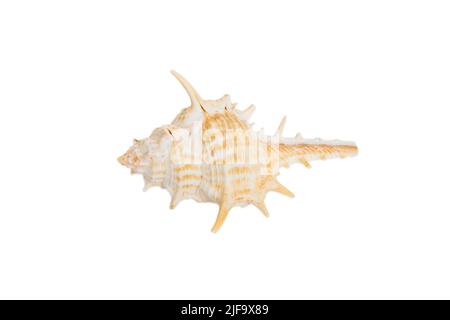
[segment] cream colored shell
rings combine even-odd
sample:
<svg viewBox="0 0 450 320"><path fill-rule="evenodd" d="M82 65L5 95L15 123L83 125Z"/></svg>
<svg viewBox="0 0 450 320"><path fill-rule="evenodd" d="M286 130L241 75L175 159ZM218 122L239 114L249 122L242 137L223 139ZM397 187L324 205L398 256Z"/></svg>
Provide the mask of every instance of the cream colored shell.
<svg viewBox="0 0 450 320"><path fill-rule="evenodd" d="M177 78L186 90L191 100L191 105L180 112L171 124L162 126L154 130L148 138L136 140L126 153L118 158L120 163L130 168L132 173L142 174L145 182L144 192L154 185L168 190L172 197L170 208L175 208L178 203L185 199L193 199L200 202L213 202L219 204L219 212L212 231L217 233L232 207L254 204L265 216L269 216L264 200L267 193L272 190L293 198L294 194L276 180L280 167L286 167L294 163L300 163L309 168L309 160L354 156L358 151L354 142L346 142L337 140L305 139L299 134L291 139L281 136L287 118L283 118L276 133L272 136L265 135L263 131L254 132L248 122L255 109L253 105L244 110L238 110L228 94L217 100L206 100L201 97L188 81L173 70L173 75Z"/></svg>

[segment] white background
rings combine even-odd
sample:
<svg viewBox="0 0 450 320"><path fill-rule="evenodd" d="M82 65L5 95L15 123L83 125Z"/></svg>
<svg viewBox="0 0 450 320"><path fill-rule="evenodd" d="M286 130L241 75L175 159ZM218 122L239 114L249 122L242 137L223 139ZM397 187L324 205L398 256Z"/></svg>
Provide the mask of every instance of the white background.
<svg viewBox="0 0 450 320"><path fill-rule="evenodd" d="M2 1L0 9L0 298L309 298L450 298L449 114L450 100L450 4L446 1L277 1ZM143 181L118 164L117 157L128 149L132 139L146 137L154 127L169 123L190 100L168 70L175 69L191 81L205 98L217 98L228 92L241 108L253 103L258 107L252 121L269 132L274 131L283 115L288 115L286 135L291 136L299 131L308 138L355 140L361 150L358 158L313 162L311 171L299 165L283 170L279 179L297 195L292 199L269 193L266 202L272 217L266 219L253 207L233 209L218 235L209 232L217 214L217 205L184 201L174 210L169 210L170 194L159 188L142 193Z"/></svg>

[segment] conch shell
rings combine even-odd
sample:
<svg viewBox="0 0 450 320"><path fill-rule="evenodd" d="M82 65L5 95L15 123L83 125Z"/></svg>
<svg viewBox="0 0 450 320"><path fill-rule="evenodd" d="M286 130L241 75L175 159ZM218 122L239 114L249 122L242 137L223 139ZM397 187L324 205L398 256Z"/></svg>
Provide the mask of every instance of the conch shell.
<svg viewBox="0 0 450 320"><path fill-rule="evenodd" d="M131 169L132 173L142 174L145 182L144 191L154 186L166 189L172 196L169 208L174 209L179 202L185 199L193 199L200 202L213 202L219 204L219 212L211 232L218 232L232 207L254 205L266 216L270 216L263 201L268 191L274 191L290 197L295 195L277 180L280 167L287 167L294 163L300 163L309 168L309 161L319 159L323 160L338 157L343 158L356 155L358 151L355 143L337 140L305 139L298 133L295 137L287 138L282 135L286 120L285 116L274 135L265 135L263 131L254 132L248 122L255 109L253 105L243 110L238 110L228 94L217 100L204 100L189 82L177 72L171 71L185 89L190 99L191 105L180 112L171 123L155 129L149 137L134 142L127 152L118 158L119 162Z"/></svg>

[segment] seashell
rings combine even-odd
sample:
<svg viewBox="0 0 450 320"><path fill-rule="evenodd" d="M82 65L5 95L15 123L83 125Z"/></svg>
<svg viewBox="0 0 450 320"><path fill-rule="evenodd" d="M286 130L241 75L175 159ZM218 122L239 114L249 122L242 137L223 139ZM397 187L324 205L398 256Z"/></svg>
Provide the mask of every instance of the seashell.
<svg viewBox="0 0 450 320"><path fill-rule="evenodd" d="M270 191L277 192L289 197L294 197L293 193L280 183L277 179L280 167L288 167L292 164L299 163L310 169L310 160L355 156L359 152L354 142L347 141L314 139L305 139L299 134L290 138L282 136L287 117L284 117L274 135L265 135L264 131L255 132L248 122L256 108L252 105L243 110L238 110L228 94L217 100L204 100L189 82L176 72L171 71L188 93L191 105L180 112L171 123L155 129L149 137L139 140L135 139L128 151L118 158L119 162L131 169L131 173L142 174L145 183L144 191L156 186L168 190L172 197L170 204L171 209L175 208L179 202L185 199L193 199L199 202L211 202L219 204L219 212L211 232L218 232L233 206L245 206L252 204L268 217L269 213L264 203L265 196Z"/></svg>

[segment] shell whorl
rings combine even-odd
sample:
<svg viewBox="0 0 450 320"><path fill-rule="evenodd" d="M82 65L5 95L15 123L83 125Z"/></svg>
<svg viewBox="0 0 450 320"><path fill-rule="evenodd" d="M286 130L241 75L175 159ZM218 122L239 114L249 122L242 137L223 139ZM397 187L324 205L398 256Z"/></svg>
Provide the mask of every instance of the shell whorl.
<svg viewBox="0 0 450 320"><path fill-rule="evenodd" d="M132 172L143 174L145 182L144 191L153 186L157 186L167 189L172 197L170 204L171 210L184 199L193 199L200 202L213 202L219 204L219 212L212 230L216 232L220 229L231 209L235 206L244 206L252 204L266 216L270 215L264 203L265 195L272 190L292 198L295 195L277 180L280 167L287 167L294 163L300 163L309 168L310 160L352 156L358 153L355 143L336 140L305 139L299 134L291 138L282 137L287 117L283 117L276 132L270 136L265 135L263 131L254 132L248 122L255 109L254 104L243 110L238 110L228 94L216 100L205 100L185 78L176 72L171 71L184 88L189 96L191 105L180 112L170 124L156 129L149 138L137 141L123 156L119 157L119 162L131 168Z"/></svg>

